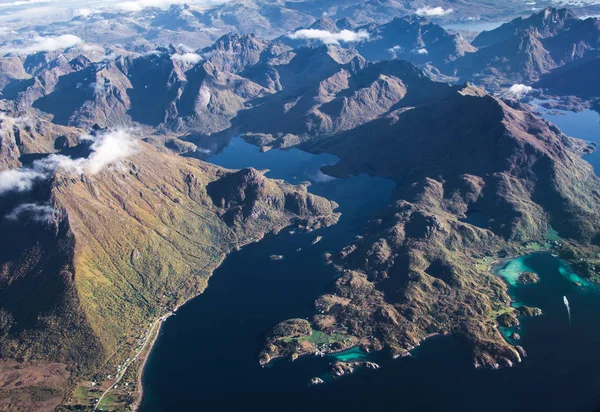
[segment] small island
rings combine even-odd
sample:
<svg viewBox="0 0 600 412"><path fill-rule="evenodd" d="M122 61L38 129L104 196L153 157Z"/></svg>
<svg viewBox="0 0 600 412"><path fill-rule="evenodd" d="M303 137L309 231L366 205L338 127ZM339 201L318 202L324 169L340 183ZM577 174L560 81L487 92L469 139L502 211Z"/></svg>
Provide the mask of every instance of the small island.
<svg viewBox="0 0 600 412"><path fill-rule="evenodd" d="M264 366L273 359L280 357L286 357L294 360L301 356L311 354L319 356L344 350L357 345L359 340L355 337L345 333L333 332L329 333L325 331L317 329L317 326L304 319L290 319L276 325L266 338L266 345L260 356L259 363Z"/></svg>
<svg viewBox="0 0 600 412"><path fill-rule="evenodd" d="M331 367L330 374L335 377L340 377L346 375L351 374L359 367L365 367L369 369L379 369L380 367L379 365L373 362L365 361L361 361L343 362L339 361L334 363Z"/></svg>
<svg viewBox="0 0 600 412"><path fill-rule="evenodd" d="M540 279L538 275L532 272L521 272L518 277L517 282L519 285L526 285L538 283Z"/></svg>

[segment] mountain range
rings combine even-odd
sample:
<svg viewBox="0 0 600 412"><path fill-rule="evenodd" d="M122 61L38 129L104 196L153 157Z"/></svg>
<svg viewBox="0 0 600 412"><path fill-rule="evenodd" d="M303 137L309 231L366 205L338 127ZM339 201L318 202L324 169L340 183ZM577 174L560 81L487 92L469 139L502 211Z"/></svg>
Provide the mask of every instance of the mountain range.
<svg viewBox="0 0 600 412"><path fill-rule="evenodd" d="M390 204L372 216L363 233L331 258L340 275L331 291L315 301L315 315L300 333L349 334L367 350L389 350L393 356L403 356L431 334L457 334L468 342L474 365L496 368L522 362L525 350L506 341L498 330L498 314L537 314L534 307L511 312L506 284L476 263L483 259L514 255L531 242L546 242L549 230L557 231L566 246L596 251L600 237L600 180L581 155L594 149L587 142L568 136L518 101L488 94L521 83L541 88L552 94L600 100L595 84L600 36L598 18L580 19L568 10L547 9L480 34L471 43L422 16L403 16L405 11L427 6L418 2L348 0L335 2L238 1L206 9L176 4L165 11L144 11L146 19L112 27L115 34L100 46L81 42L63 49L20 54L13 51L0 58L0 228L11 236L0 236L0 357L22 365L1 391L0 405L50 409L74 398L73 388L80 382L103 382L108 373L129 362L161 318L204 290L213 271L230 251L294 224L305 231L337 223L337 204L310 193L307 184L293 185L269 178L256 169L229 170L198 160L225 147L232 136L240 136L264 150L293 148L336 155L340 162L322 169L330 176L343 177L364 173L393 180L396 185ZM259 358L263 364L278 356L295 356L310 350L285 335L295 320L274 327ZM15 384L49 366L58 370L59 383L45 376L22 388ZM102 19L93 13L83 26L95 33ZM197 36L193 43L150 41L153 32L156 40ZM464 12L467 6L449 1L443 5ZM68 23L52 23L47 30L56 30ZM469 217L475 213L482 217L476 225ZM109 21L125 21L126 12ZM478 5L481 14L494 6ZM132 42L120 44L126 34Z"/></svg>

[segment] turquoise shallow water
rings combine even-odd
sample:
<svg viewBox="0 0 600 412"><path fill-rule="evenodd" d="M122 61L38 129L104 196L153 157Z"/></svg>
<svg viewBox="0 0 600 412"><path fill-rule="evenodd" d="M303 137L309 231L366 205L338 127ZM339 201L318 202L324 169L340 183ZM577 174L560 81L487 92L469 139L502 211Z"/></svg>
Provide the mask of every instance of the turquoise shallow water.
<svg viewBox="0 0 600 412"><path fill-rule="evenodd" d="M367 360L369 358L369 354L357 347L354 347L347 350L340 352L332 354L329 356L338 361L348 362L353 361Z"/></svg>
<svg viewBox="0 0 600 412"><path fill-rule="evenodd" d="M535 285L519 285L517 282L519 275L523 272L535 272L540 278L540 282L543 282L546 272L542 270L541 272L536 271L536 267L531 264L536 261L535 259L538 254L551 257L557 272L563 277L573 284L578 283L582 286L578 287L583 291L600 291L600 285L583 278L573 271L571 267L565 262L553 256L547 252L537 252L528 255L524 255L516 258L505 261L493 271L507 281L507 283L513 287L531 287ZM517 301L516 305L520 305Z"/></svg>

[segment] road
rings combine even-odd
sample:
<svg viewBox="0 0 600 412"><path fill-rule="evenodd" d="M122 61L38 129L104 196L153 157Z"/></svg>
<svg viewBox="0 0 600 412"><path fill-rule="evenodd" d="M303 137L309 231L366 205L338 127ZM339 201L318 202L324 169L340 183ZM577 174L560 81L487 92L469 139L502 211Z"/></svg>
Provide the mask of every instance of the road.
<svg viewBox="0 0 600 412"><path fill-rule="evenodd" d="M164 315L156 320L152 325L148 334L144 342L140 348L130 360L126 362L121 370L117 375L115 381L100 397L94 407L94 411L96 411L103 399L121 380L125 376L126 372L133 362L137 360L139 356L146 347L153 339L155 327L160 328L160 324L170 316L172 315L172 312L167 313L169 314ZM158 330L155 331L158 333Z"/></svg>

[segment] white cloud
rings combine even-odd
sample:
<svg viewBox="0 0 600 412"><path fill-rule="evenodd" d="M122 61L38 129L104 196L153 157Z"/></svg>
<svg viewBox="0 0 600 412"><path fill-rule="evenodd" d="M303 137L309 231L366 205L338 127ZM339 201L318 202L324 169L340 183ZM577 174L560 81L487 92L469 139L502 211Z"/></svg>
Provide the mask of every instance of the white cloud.
<svg viewBox="0 0 600 412"><path fill-rule="evenodd" d="M14 0L16 1L6 2L0 3L1 7L18 7L27 6L35 4L45 3L49 3L53 0Z"/></svg>
<svg viewBox="0 0 600 412"><path fill-rule="evenodd" d="M106 94L106 89L104 83L105 82L93 82L89 84L89 88L93 89L95 97L96 96L102 96Z"/></svg>
<svg viewBox="0 0 600 412"><path fill-rule="evenodd" d="M425 6L427 7L419 8L417 9L416 14L422 16L444 16L449 14L453 12L453 9L444 9L441 7L435 7Z"/></svg>
<svg viewBox="0 0 600 412"><path fill-rule="evenodd" d="M58 211L49 205L43 205L32 203L25 203L18 206L5 216L6 219L14 221L20 221L22 218L39 223L51 223L54 219L54 214Z"/></svg>
<svg viewBox="0 0 600 412"><path fill-rule="evenodd" d="M309 180L313 181L317 183L328 183L337 180L335 177L328 175L324 174L321 170L317 170L315 174L309 174Z"/></svg>
<svg viewBox="0 0 600 412"><path fill-rule="evenodd" d="M46 37L36 36L31 44L27 46L15 48L16 47L5 48L1 50L3 54L12 53L26 55L33 54L39 52L44 52L58 50L63 50L76 45L82 43L82 39L74 35L62 35L55 37Z"/></svg>
<svg viewBox="0 0 600 412"><path fill-rule="evenodd" d="M81 8L73 11L73 16L76 17L87 17L94 13L94 10L93 10L89 8Z"/></svg>
<svg viewBox="0 0 600 412"><path fill-rule="evenodd" d="M311 40L319 40L326 44L331 44L338 45L342 42L356 42L368 39L369 35L366 31L362 30L355 32L348 30L343 30L338 33L333 33L325 30L311 29L301 29L287 36L292 39Z"/></svg>
<svg viewBox="0 0 600 412"><path fill-rule="evenodd" d="M87 173L91 175L97 174L105 167L112 163L116 162L133 154L137 148L137 142L127 130L118 130L109 132L96 136L82 136L79 140L90 140L94 143L90 146L91 154L86 158L73 159L67 156L53 154L42 160L34 162L34 168L38 169L55 170L62 170L69 173L80 174Z"/></svg>
<svg viewBox="0 0 600 412"><path fill-rule="evenodd" d="M168 7L173 4L219 4L226 2L228 0L216 0L212 1L200 0L136 0L125 1L126 2L115 3L114 7L123 11L135 12L140 11L148 7L164 8Z"/></svg>
<svg viewBox="0 0 600 412"><path fill-rule="evenodd" d="M416 50L416 53L422 55L426 55L428 54L428 50L425 48L421 48Z"/></svg>
<svg viewBox="0 0 600 412"><path fill-rule="evenodd" d="M514 85L510 87L508 91L504 94L505 97L517 99L521 99L526 95L533 91L533 88L529 86L522 84L514 84Z"/></svg>
<svg viewBox="0 0 600 412"><path fill-rule="evenodd" d="M202 57L198 54L189 52L187 52L183 54L173 54L170 58L174 61L178 61L184 64L195 64L201 61Z"/></svg>
<svg viewBox="0 0 600 412"><path fill-rule="evenodd" d="M32 188L35 181L42 179L47 176L43 173L35 170L27 169L18 169L14 170L7 170L0 172L0 195L12 191L22 192L30 190Z"/></svg>
<svg viewBox="0 0 600 412"><path fill-rule="evenodd" d="M137 149L137 141L132 137L130 133L124 130L117 130L117 131L106 133L97 138L91 147L92 153L87 159L86 170L91 174L96 174L103 168L109 164L132 155Z"/></svg>
<svg viewBox="0 0 600 412"><path fill-rule="evenodd" d="M15 126L19 127L28 126L32 126L31 118L27 117L12 117L4 113L0 112L0 136L5 136L8 131L12 130Z"/></svg>
<svg viewBox="0 0 600 412"><path fill-rule="evenodd" d="M57 170L61 170L68 173L94 175L110 164L114 163L131 155L137 150L137 141L126 129L106 132L97 136L84 135L79 140L88 140L94 141L90 147L91 153L87 158L74 159L68 156L53 154L43 159L35 161L31 168L24 168L13 170L0 171L0 195L12 191L26 191L31 189L35 181L47 178L49 174Z"/></svg>

